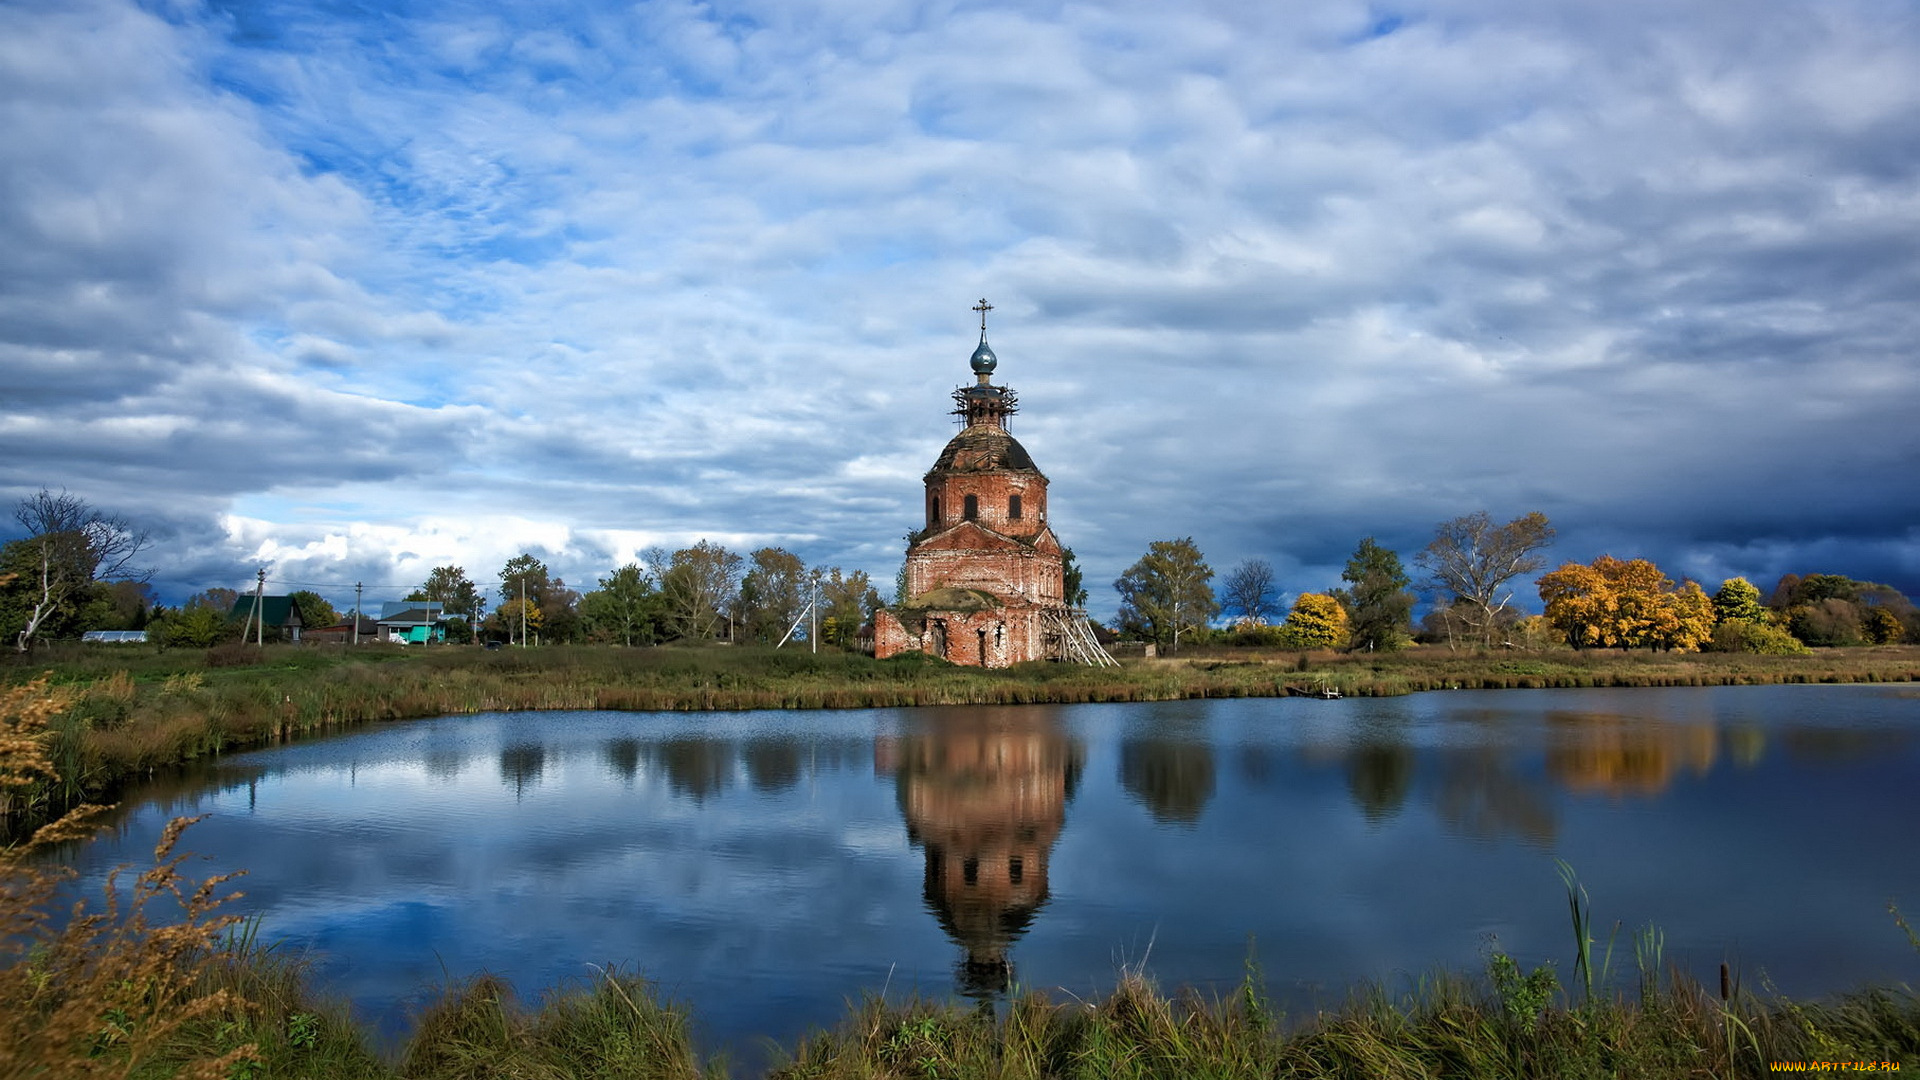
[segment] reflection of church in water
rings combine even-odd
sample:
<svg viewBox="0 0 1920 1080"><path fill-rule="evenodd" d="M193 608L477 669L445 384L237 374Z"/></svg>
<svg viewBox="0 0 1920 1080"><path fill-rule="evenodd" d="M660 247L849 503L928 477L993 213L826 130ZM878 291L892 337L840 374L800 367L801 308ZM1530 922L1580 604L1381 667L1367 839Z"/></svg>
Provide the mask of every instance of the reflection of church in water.
<svg viewBox="0 0 1920 1080"><path fill-rule="evenodd" d="M1083 749L1063 731L1052 708L975 708L940 717L920 730L878 741L875 758L876 771L894 774L898 799L912 841L923 849L925 861L924 898L943 929L965 951L957 972L961 994L985 998L1006 990L1013 971L1008 951L1049 897L1048 862L1082 769Z"/></svg>

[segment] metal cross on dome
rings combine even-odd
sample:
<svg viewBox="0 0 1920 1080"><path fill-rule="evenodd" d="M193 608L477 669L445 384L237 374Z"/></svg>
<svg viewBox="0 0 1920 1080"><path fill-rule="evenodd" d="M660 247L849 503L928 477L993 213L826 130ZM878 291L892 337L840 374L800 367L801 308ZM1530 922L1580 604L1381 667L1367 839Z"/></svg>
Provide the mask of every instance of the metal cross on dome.
<svg viewBox="0 0 1920 1080"><path fill-rule="evenodd" d="M983 340L984 340L986 325L986 313L994 308L984 297L971 309L980 313L980 327Z"/></svg>

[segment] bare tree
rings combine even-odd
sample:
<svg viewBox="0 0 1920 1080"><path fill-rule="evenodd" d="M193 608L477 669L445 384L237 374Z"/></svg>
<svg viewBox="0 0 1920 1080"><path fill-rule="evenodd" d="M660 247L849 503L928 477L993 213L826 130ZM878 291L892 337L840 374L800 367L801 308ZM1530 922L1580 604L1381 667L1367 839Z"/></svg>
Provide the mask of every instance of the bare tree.
<svg viewBox="0 0 1920 1080"><path fill-rule="evenodd" d="M1433 584L1452 598L1448 611L1488 647L1513 595L1508 584L1518 577L1544 569L1545 560L1538 554L1556 535L1544 514L1534 511L1498 527L1484 510L1439 524L1435 539L1415 559L1430 576Z"/></svg>
<svg viewBox="0 0 1920 1080"><path fill-rule="evenodd" d="M57 495L44 488L38 494L22 499L16 506L15 517L25 528L28 536L11 546L24 560L19 572L24 578L26 606L24 622L16 637L16 650L25 654L49 619L82 600L94 582L104 580L147 581L152 572L134 567L133 562L148 543L147 531L134 529L124 517L103 513L64 489Z"/></svg>
<svg viewBox="0 0 1920 1080"><path fill-rule="evenodd" d="M1276 611L1274 590L1275 578L1273 568L1266 560L1256 558L1243 561L1227 574L1222 583L1222 605L1228 613L1237 613L1243 622L1253 625L1264 625Z"/></svg>

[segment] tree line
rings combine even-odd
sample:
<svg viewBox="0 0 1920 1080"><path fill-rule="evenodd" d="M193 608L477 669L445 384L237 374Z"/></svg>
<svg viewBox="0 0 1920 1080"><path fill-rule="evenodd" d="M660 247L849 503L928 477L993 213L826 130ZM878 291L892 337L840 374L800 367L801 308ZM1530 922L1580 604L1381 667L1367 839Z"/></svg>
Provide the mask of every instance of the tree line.
<svg viewBox="0 0 1920 1080"><path fill-rule="evenodd" d="M616 568L585 591L574 589L533 553L518 554L501 566L494 589L481 588L460 565L437 566L404 599L442 604L450 641L646 644L678 640L721 640L774 644L791 631L795 638L850 648L882 599L864 571L808 566L796 553L766 546L743 556L709 540L676 550L649 548L636 561ZM73 493L44 491L21 500L14 515L28 535L0 547L0 628L17 651L25 652L37 641L76 637L88 630L147 630L149 640L169 645L204 647L239 638L242 629L231 613L246 591L211 587L173 608L158 605L137 557L150 546L149 536L123 518L101 512ZM350 615L309 589L289 594L305 628L339 625ZM818 595L817 618L801 621L811 599Z"/></svg>
<svg viewBox="0 0 1920 1080"><path fill-rule="evenodd" d="M1897 588L1832 574L1784 575L1766 597L1746 578L1727 578L1712 595L1697 581L1675 582L1648 560L1603 556L1542 573L1556 530L1536 511L1500 524L1481 510L1442 523L1413 561L1432 604L1415 626L1416 584L1397 551L1362 538L1342 570L1339 586L1298 595L1281 616L1273 567L1263 559L1246 559L1219 580L1192 538L1157 541L1112 584L1121 601L1113 632L1173 649L1202 642L1300 649L1395 650L1415 641L1477 647L1637 648L1788 653L1812 647L1920 642L1920 612ZM704 539L678 551L652 547L582 591L572 588L532 552L510 558L485 590L459 565L436 566L406 600L440 602L455 642L652 644L674 640L776 643L787 635L850 648L883 600L864 571L809 567L786 548L763 547L744 556ZM239 637L231 612L241 590L211 588L176 608L158 607L137 560L150 543L147 533L67 492L42 491L19 501L14 515L28 535L0 547L0 632L22 653L38 640L70 638L91 629L145 629L162 644L205 646ZM344 615L316 592L291 593L307 628L336 625ZM1527 615L1513 605L1517 583L1536 574L1543 615ZM1083 606L1088 595L1070 550L1065 553L1068 603ZM811 597L818 595L817 624L798 625Z"/></svg>
<svg viewBox="0 0 1920 1080"><path fill-rule="evenodd" d="M1342 570L1342 586L1298 595L1280 620L1274 570L1265 559L1246 559L1225 575L1216 594L1213 571L1191 538L1157 541L1113 583L1122 600L1115 628L1119 636L1172 648L1201 641L1295 649L1394 650L1417 641L1458 647L1612 648L1771 653L1805 652L1809 646L1850 646L1920 641L1920 609L1893 587L1831 574L1786 574L1763 604L1760 589L1744 578L1727 578L1711 596L1697 581L1674 582L1650 561L1603 555L1589 563L1566 563L1547 573L1544 553L1557 534L1545 515L1535 511L1501 524L1481 510L1438 524L1432 541L1413 557L1433 604L1416 627L1411 617L1417 602L1414 583L1398 553L1367 537L1360 542ZM1534 574L1544 614L1528 616L1513 604L1518 583Z"/></svg>

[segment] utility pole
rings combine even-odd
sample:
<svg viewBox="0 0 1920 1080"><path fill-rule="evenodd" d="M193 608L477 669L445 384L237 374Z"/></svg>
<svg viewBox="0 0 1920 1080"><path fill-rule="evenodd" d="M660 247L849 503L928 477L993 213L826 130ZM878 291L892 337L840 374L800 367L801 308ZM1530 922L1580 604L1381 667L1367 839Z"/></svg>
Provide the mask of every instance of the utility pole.
<svg viewBox="0 0 1920 1080"><path fill-rule="evenodd" d="M353 620L352 643L357 646L359 639L359 632L362 614L361 609L363 584L356 581L356 599L354 607Z"/></svg>
<svg viewBox="0 0 1920 1080"><path fill-rule="evenodd" d="M522 648L527 647L527 636L526 619L527 609L526 586L526 576L523 572L521 579L520 632L520 643Z"/></svg>
<svg viewBox="0 0 1920 1080"><path fill-rule="evenodd" d="M812 593L809 605L810 617L810 639L811 651L817 655L818 649L818 617L817 612L819 588L821 576L821 571L816 567L812 573Z"/></svg>
<svg viewBox="0 0 1920 1080"><path fill-rule="evenodd" d="M264 587L265 567L257 570L257 578L255 608L258 618L256 626L256 646L264 646Z"/></svg>

